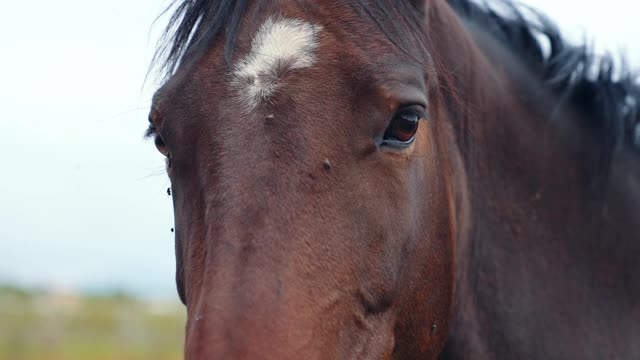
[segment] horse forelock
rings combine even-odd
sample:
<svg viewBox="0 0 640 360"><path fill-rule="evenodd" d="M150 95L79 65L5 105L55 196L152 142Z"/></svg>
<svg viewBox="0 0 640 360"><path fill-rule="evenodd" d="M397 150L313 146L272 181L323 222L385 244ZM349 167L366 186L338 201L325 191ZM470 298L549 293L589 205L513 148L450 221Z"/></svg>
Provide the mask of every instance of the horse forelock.
<svg viewBox="0 0 640 360"><path fill-rule="evenodd" d="M246 10L254 6L263 6L266 2L247 0L198 0L194 1L182 0L174 0L164 13L173 11L163 35L159 42L152 64L152 68L156 67L163 72L165 79L169 78L177 69L185 58L191 58L207 49L213 41L224 34L225 40L225 57L229 65L233 64L232 59L235 42L242 20L251 13L257 14ZM413 5L411 0L345 0L343 4L353 9L364 19L368 19L377 25L392 43L407 53L413 53L409 47L415 45L415 40L408 46L407 35L410 34L413 40L422 35L422 28L419 24L422 18L419 10ZM303 9L310 11L313 6L302 0L291 0Z"/></svg>

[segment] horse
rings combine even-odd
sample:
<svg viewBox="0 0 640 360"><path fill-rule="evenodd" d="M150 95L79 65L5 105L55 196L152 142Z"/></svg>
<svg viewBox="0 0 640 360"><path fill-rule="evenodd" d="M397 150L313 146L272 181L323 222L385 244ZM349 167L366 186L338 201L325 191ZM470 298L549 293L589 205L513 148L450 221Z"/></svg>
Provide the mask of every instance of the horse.
<svg viewBox="0 0 640 360"><path fill-rule="evenodd" d="M147 134L166 158L175 215L176 280L179 297L186 306L185 359L640 359L640 220L637 209L640 204L640 86L633 72L614 66L613 56L596 57L587 47L569 44L553 22L540 13L505 0L488 4L465 0L178 0L154 62L166 75L153 100Z"/></svg>

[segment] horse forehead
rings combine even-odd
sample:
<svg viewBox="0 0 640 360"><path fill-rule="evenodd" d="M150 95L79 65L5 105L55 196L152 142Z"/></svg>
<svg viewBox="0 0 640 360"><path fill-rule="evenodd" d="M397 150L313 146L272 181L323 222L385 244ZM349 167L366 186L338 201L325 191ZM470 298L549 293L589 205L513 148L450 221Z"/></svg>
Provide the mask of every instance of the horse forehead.
<svg viewBox="0 0 640 360"><path fill-rule="evenodd" d="M317 61L317 50L320 40L319 35L323 28L321 25L299 19L276 16L272 16L265 20L254 35L249 52L234 64L232 86L238 91L242 101L250 111L262 102L269 99L283 83L283 76L293 70L299 70L312 67Z"/></svg>

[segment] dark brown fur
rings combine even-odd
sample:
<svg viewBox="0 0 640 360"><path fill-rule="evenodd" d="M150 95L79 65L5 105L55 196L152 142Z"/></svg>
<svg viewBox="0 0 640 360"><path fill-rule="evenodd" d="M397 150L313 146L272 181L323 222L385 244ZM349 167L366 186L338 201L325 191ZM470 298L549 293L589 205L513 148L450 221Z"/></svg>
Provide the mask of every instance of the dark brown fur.
<svg viewBox="0 0 640 360"><path fill-rule="evenodd" d="M152 127L162 153L168 156L175 213L178 288L188 311L185 353L187 359L451 359L630 359L639 356L640 285L634 275L640 259L639 223L636 212L640 190L637 160L630 151L614 152L606 183L592 181L600 168L602 148L593 145L598 135L585 128L578 109L558 105L554 92L490 32L469 20L465 23L444 0L413 1L389 0L388 7L384 1L330 1L196 2L214 19L217 5L242 20L231 37L196 29L193 42L172 47L175 71L155 97ZM231 87L229 63L246 54L259 24L274 13L323 25L317 63L311 68L283 74L284 85L272 99L250 112L241 111L241 101ZM401 153L385 151L377 140L398 108L422 96L428 98L428 122L421 124L413 150ZM560 111L561 123L549 121L551 107Z"/></svg>

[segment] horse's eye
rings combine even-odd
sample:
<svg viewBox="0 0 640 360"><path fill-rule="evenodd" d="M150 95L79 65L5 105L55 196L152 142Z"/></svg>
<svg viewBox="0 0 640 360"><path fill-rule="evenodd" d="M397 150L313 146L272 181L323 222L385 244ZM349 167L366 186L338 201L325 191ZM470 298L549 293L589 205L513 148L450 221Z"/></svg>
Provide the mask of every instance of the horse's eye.
<svg viewBox="0 0 640 360"><path fill-rule="evenodd" d="M395 114L384 134L383 145L395 147L405 147L414 142L419 125L419 121L424 117L424 113L414 108L408 108L406 109L402 109Z"/></svg>

